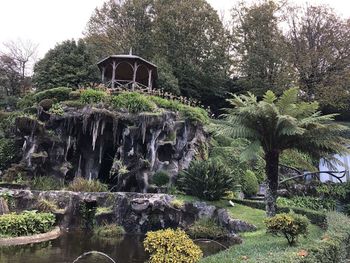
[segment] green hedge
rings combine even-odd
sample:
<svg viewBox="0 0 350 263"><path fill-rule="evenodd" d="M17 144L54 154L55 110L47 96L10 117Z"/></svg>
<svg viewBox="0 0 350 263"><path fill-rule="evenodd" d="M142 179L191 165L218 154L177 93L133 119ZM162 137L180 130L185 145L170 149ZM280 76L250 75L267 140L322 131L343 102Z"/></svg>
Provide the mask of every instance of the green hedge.
<svg viewBox="0 0 350 263"><path fill-rule="evenodd" d="M72 89L71 88L63 87L57 87L59 88L54 88L46 90L39 92L34 95L34 99L38 102L42 101L44 99L54 99L58 102L62 101L67 100L69 99L69 95L72 91Z"/></svg>
<svg viewBox="0 0 350 263"><path fill-rule="evenodd" d="M280 206L276 209L278 213L289 213L292 209L295 213L300 214L306 216L310 221L313 224L317 225L321 227L325 227L327 222L326 218L326 214L323 212L308 209L304 208L292 207L286 207ZM262 210L265 210L265 203L260 201L249 200L245 200L235 199L234 202L254 208Z"/></svg>
<svg viewBox="0 0 350 263"><path fill-rule="evenodd" d="M48 232L53 226L55 222L55 216L51 213L36 213L36 211L26 211L18 215L14 213L7 214L0 216L0 236L7 237L25 236L42 233Z"/></svg>

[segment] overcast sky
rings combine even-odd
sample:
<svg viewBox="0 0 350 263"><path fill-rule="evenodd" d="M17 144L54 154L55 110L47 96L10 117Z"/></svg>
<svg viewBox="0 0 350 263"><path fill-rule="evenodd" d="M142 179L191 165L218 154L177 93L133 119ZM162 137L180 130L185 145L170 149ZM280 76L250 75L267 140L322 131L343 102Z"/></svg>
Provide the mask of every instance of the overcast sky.
<svg viewBox="0 0 350 263"><path fill-rule="evenodd" d="M97 6L101 6L104 0L10 0L0 0L0 44L5 41L14 40L20 38L24 40L28 39L39 44L39 57L42 57L49 49L54 47L56 43L67 39L80 38L89 18ZM337 12L346 17L350 17L350 1L346 0L307 0L309 4L317 3L327 4L334 8ZM207 0L211 5L221 13L226 11L226 15L237 0ZM305 3L305 0L293 0L292 3L300 4Z"/></svg>

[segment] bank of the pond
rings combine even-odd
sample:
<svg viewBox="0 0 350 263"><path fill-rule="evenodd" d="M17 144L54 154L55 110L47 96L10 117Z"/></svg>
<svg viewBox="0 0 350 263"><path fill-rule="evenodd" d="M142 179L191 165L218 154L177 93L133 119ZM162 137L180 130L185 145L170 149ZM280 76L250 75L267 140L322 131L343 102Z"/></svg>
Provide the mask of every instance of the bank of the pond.
<svg viewBox="0 0 350 263"><path fill-rule="evenodd" d="M38 243L51 240L58 238L61 234L61 231L59 227L55 227L54 229L46 233L32 235L28 236L12 237L4 238L0 238L0 246L5 246L22 245L29 244Z"/></svg>

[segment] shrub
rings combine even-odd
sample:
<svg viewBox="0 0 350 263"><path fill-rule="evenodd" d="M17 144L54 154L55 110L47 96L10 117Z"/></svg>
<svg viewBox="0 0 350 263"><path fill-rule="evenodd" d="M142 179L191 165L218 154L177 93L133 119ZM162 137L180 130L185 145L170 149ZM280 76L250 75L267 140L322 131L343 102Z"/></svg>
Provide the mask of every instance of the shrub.
<svg viewBox="0 0 350 263"><path fill-rule="evenodd" d="M255 173L250 170L247 170L245 173L244 177L241 180L242 190L245 195L250 196L256 195L257 191L258 193L259 186L257 178L255 174Z"/></svg>
<svg viewBox="0 0 350 263"><path fill-rule="evenodd" d="M70 100L62 102L62 104L66 105L67 107L82 108L86 105L80 100Z"/></svg>
<svg viewBox="0 0 350 263"><path fill-rule="evenodd" d="M228 237L229 233L226 229L218 225L214 220L206 218L198 220L194 223L194 224L190 226L186 232L192 238L198 239L196 238L212 239L217 240L215 239L220 239Z"/></svg>
<svg viewBox="0 0 350 263"><path fill-rule="evenodd" d="M63 181L51 176L37 176L33 178L30 184L31 185L31 189L36 190L44 191L55 190L61 190L64 186L64 185Z"/></svg>
<svg viewBox="0 0 350 263"><path fill-rule="evenodd" d="M54 103L55 102L51 99L43 99L43 100L39 102L39 106L40 106L46 111L47 111L51 108Z"/></svg>
<svg viewBox="0 0 350 263"><path fill-rule="evenodd" d="M23 109L31 107L35 104L36 100L34 96L34 93L30 93L26 95L17 102L17 106L19 109Z"/></svg>
<svg viewBox="0 0 350 263"><path fill-rule="evenodd" d="M68 185L67 189L70 191L81 192L106 192L109 190L108 189L107 185L104 184L97 180L89 180L81 177L77 177Z"/></svg>
<svg viewBox="0 0 350 263"><path fill-rule="evenodd" d="M152 177L152 183L159 187L164 186L168 184L170 180L169 174L165 171L163 170L159 170L161 171L157 171Z"/></svg>
<svg viewBox="0 0 350 263"><path fill-rule="evenodd" d="M155 110L156 105L147 97L144 95L140 94L136 92L124 92L116 96L113 96L111 100L112 106L117 109L124 109L132 113L136 113L140 112L151 111Z"/></svg>
<svg viewBox="0 0 350 263"><path fill-rule="evenodd" d="M270 218L265 219L265 223L267 228L267 232L276 235L282 234L288 241L289 245L293 245L298 241L298 237L303 234L303 235L307 235L308 231L308 226L310 222L307 217L299 215L292 213L282 213Z"/></svg>
<svg viewBox="0 0 350 263"><path fill-rule="evenodd" d="M0 138L0 169L3 169L7 167L15 157L16 155L16 146L14 140L6 138Z"/></svg>
<svg viewBox="0 0 350 263"><path fill-rule="evenodd" d="M184 201L177 199L173 199L170 203L174 208L179 209L183 207L184 205Z"/></svg>
<svg viewBox="0 0 350 263"><path fill-rule="evenodd" d="M150 253L150 263L194 263L199 261L203 256L202 252L198 246L188 237L184 231L177 229L178 230L167 229L153 232L148 232L144 241L144 246L146 251Z"/></svg>
<svg viewBox="0 0 350 263"><path fill-rule="evenodd" d="M7 214L0 216L0 236L9 236L13 237L20 236L24 236L42 233L48 232L51 229L55 222L55 216L50 213L38 213L35 211L26 211L18 215L14 213Z"/></svg>
<svg viewBox="0 0 350 263"><path fill-rule="evenodd" d="M35 94L34 95L34 99L38 102L42 101L44 99L54 99L58 102L63 101L69 99L69 95L72 90L71 88L63 87L57 87L59 88L54 88L42 91Z"/></svg>
<svg viewBox="0 0 350 263"><path fill-rule="evenodd" d="M80 100L84 103L88 104L92 104L101 102L107 97L107 93L103 91L91 89L86 89L88 90L84 90L80 95Z"/></svg>
<svg viewBox="0 0 350 263"><path fill-rule="evenodd" d="M63 116L64 115L64 111L62 105L60 103L57 103L53 104L49 111L51 114L59 116Z"/></svg>
<svg viewBox="0 0 350 263"><path fill-rule="evenodd" d="M39 199L37 205L37 209L41 212L54 212L58 210L58 207L56 203L55 202L44 199Z"/></svg>
<svg viewBox="0 0 350 263"><path fill-rule="evenodd" d="M183 171L180 175L179 182L181 188L188 194L193 195L206 200L218 200L225 196L226 191L228 191L232 189L234 182L233 178L231 175L231 173L222 162L212 159L201 161L193 161L187 171Z"/></svg>
<svg viewBox="0 0 350 263"><path fill-rule="evenodd" d="M346 216L339 213L333 212L327 213L327 222L328 228L322 240L314 244L309 248L307 249L308 253L307 257L299 262L311 263L324 262L322 263L346 262L350 255L349 247L350 237L350 219Z"/></svg>
<svg viewBox="0 0 350 263"><path fill-rule="evenodd" d="M71 91L69 94L69 100L79 100L81 95L80 91L76 90L78 91Z"/></svg>
<svg viewBox="0 0 350 263"><path fill-rule="evenodd" d="M94 228L94 234L100 237L111 238L118 237L125 234L125 231L123 227L118 225L110 224L106 224L108 225L99 226Z"/></svg>

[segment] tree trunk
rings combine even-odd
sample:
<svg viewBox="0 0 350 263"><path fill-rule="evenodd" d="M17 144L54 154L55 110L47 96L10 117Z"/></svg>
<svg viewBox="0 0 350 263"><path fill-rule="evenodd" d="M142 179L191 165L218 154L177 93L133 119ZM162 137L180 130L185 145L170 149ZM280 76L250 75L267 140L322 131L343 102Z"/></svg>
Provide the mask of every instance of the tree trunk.
<svg viewBox="0 0 350 263"><path fill-rule="evenodd" d="M277 150L271 150L273 151L266 152L265 155L265 159L266 165L265 169L267 178L267 189L265 198L266 204L266 213L268 217L271 217L276 215L276 202L277 198L278 182L278 171L279 155L279 151Z"/></svg>

